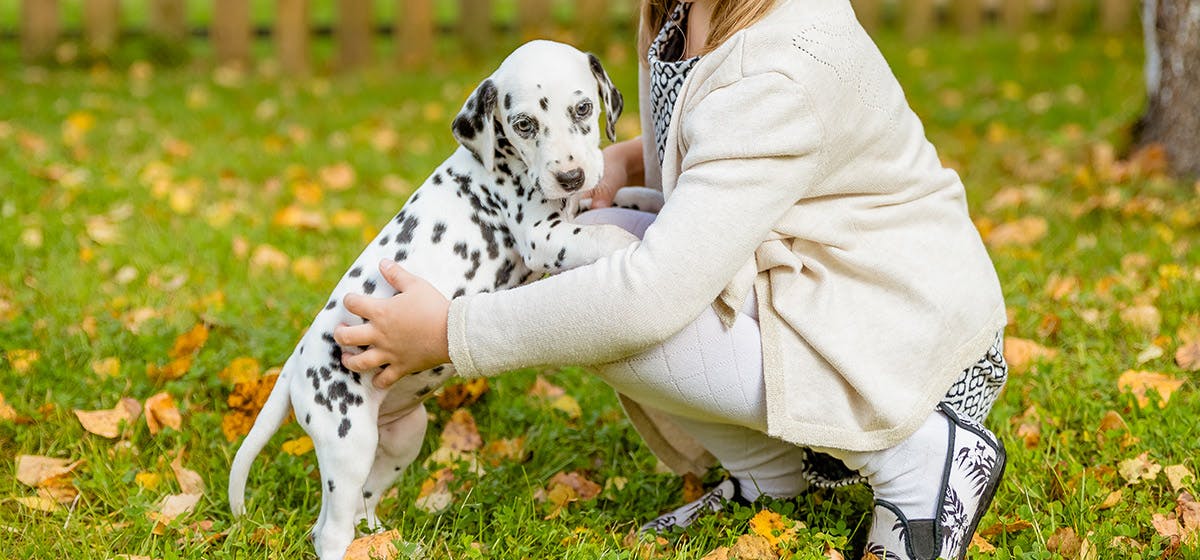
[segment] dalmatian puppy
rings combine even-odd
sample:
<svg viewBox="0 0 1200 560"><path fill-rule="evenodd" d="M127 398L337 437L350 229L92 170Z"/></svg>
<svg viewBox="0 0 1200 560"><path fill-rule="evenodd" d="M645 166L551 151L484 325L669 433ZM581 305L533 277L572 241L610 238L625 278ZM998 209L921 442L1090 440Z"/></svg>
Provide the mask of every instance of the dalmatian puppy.
<svg viewBox="0 0 1200 560"><path fill-rule="evenodd" d="M234 515L243 514L245 485L252 462L291 411L313 440L322 479L322 506L312 535L321 560L341 559L362 519L372 531L381 527L374 510L383 494L418 453L428 424L423 401L455 374L452 365L446 364L402 378L386 391L373 387L371 376L348 371L341 363L342 352L360 352L361 348L341 348L331 334L338 324L361 324L361 319L345 310L341 303L348 292L388 298L396 292L377 272L380 259L392 259L430 282L447 297L505 289L594 261L638 240L617 226L572 224L580 206L579 195L596 186L604 169L596 120L602 107L607 109L606 132L611 141L624 101L596 57L551 41L534 41L517 48L469 97L453 122L452 131L461 146L431 175L350 267L283 367L272 392L232 462L228 495ZM663 204L658 191L623 189L617 204L655 211Z"/></svg>

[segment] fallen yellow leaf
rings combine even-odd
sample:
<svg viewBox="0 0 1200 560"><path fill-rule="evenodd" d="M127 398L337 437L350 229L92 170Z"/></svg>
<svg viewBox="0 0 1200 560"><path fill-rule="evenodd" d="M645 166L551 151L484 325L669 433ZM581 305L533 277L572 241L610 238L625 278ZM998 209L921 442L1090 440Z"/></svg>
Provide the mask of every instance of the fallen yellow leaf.
<svg viewBox="0 0 1200 560"><path fill-rule="evenodd" d="M750 519L749 525L752 533L766 539L773 546L779 547L784 546L795 540L797 529L796 523L769 509L763 509Z"/></svg>
<svg viewBox="0 0 1200 560"><path fill-rule="evenodd" d="M1011 372L1015 374L1023 373L1029 369L1033 363L1040 361L1053 361L1058 355L1058 350L1046 347L1030 340L1014 337L1005 337L1004 344L1004 355Z"/></svg>
<svg viewBox="0 0 1200 560"><path fill-rule="evenodd" d="M1160 465L1149 459L1148 452L1144 452L1136 457L1121 461L1118 465L1118 473L1130 484L1135 484L1144 480L1151 481L1155 479L1157 475L1162 469Z"/></svg>
<svg viewBox="0 0 1200 560"><path fill-rule="evenodd" d="M183 467L182 463L183 449L181 449L173 460L170 465L183 494L189 494L202 495L205 490L205 485L202 478L196 471Z"/></svg>
<svg viewBox="0 0 1200 560"><path fill-rule="evenodd" d="M259 272L265 269L276 271L286 270L291 260L286 254L272 246L267 244L262 244L255 248L250 258L250 264L252 272Z"/></svg>
<svg viewBox="0 0 1200 560"><path fill-rule="evenodd" d="M488 389L488 382L486 377L479 377L444 387L437 399L439 407L445 410L452 410L473 404L479 400Z"/></svg>
<svg viewBox="0 0 1200 560"><path fill-rule="evenodd" d="M181 415L171 395L165 392L160 392L147 399L144 405L144 413L149 430L152 435L156 435L164 426L169 427L177 431L181 429Z"/></svg>
<svg viewBox="0 0 1200 560"><path fill-rule="evenodd" d="M392 560L399 557L400 551L394 546L394 541L401 540L401 534L396 528L385 532L377 533L357 538L350 544L342 560Z"/></svg>
<svg viewBox="0 0 1200 560"><path fill-rule="evenodd" d="M18 481L32 487L38 487L58 485L83 462L81 461L72 461L68 459L63 459L33 455L19 455L16 459L16 477Z"/></svg>
<svg viewBox="0 0 1200 560"><path fill-rule="evenodd" d="M55 500L45 496L37 495L39 496L19 497L14 498L15 501L25 507L36 510L47 512L52 512L57 511L60 507L59 503Z"/></svg>
<svg viewBox="0 0 1200 560"><path fill-rule="evenodd" d="M11 368L18 373L26 373L40 358L40 354L37 350L29 349L14 349L6 351L6 357Z"/></svg>
<svg viewBox="0 0 1200 560"><path fill-rule="evenodd" d="M20 423L27 420L22 416L10 405L6 401L4 395L0 392L0 420L11 421L9 422Z"/></svg>
<svg viewBox="0 0 1200 560"><path fill-rule="evenodd" d="M1174 357L1177 365L1182 369L1186 371L1200 371L1200 341L1194 341L1182 345L1177 349Z"/></svg>
<svg viewBox="0 0 1200 560"><path fill-rule="evenodd" d="M1159 396L1159 407L1165 409L1173 392L1183 386L1183 380L1177 379L1169 375L1157 372L1138 370L1126 370L1118 379L1117 385L1121 391L1133 393L1140 409L1149 405L1150 400L1146 392L1152 388Z"/></svg>
<svg viewBox="0 0 1200 560"><path fill-rule="evenodd" d="M444 467L433 472L423 483L414 502L415 507L427 513L437 513L447 508L453 502L453 496L449 488L449 483L454 480L453 467Z"/></svg>
<svg viewBox="0 0 1200 560"><path fill-rule="evenodd" d="M235 441L239 436L247 434L253 424L254 418L265 403L278 377L278 374L270 374L254 380L236 384L227 400L230 411L222 418L222 431L229 442Z"/></svg>
<svg viewBox="0 0 1200 560"><path fill-rule="evenodd" d="M98 376L105 377L114 377L120 373L120 362L118 357L109 357L91 362L91 366L93 370Z"/></svg>
<svg viewBox="0 0 1200 560"><path fill-rule="evenodd" d="M281 450L285 453L296 456L304 455L314 449L314 445L312 439L308 436L302 436L298 438L284 442L281 446Z"/></svg>
<svg viewBox="0 0 1200 560"><path fill-rule="evenodd" d="M147 490L155 490L161 482L161 475L151 472L143 471L137 473L135 476L135 483L139 486Z"/></svg>
<svg viewBox="0 0 1200 560"><path fill-rule="evenodd" d="M1166 476L1173 492L1177 492L1195 482L1195 477L1187 466L1180 464L1178 465L1172 465L1165 467L1163 472Z"/></svg>
<svg viewBox="0 0 1200 560"><path fill-rule="evenodd" d="M970 545L970 548L974 548L978 552L988 554L995 552L996 548L990 543L982 537L977 534L973 535Z"/></svg>
<svg viewBox="0 0 1200 560"><path fill-rule="evenodd" d="M258 360L250 357L237 357L229 365L218 374L219 378L228 382L237 383L244 383L258 378L261 373L261 368Z"/></svg>
<svg viewBox="0 0 1200 560"><path fill-rule="evenodd" d="M1103 510L1114 507L1119 504L1123 496L1123 491L1119 489L1109 493L1099 506L1096 509Z"/></svg>
<svg viewBox="0 0 1200 560"><path fill-rule="evenodd" d="M337 191L347 190L354 185L356 177L355 169L347 163L343 162L331 166L320 169L318 173L322 181L331 189Z"/></svg>
<svg viewBox="0 0 1200 560"><path fill-rule="evenodd" d="M482 445L482 440L473 417L467 409L456 409L442 432L442 446L452 450L461 452L478 450Z"/></svg>
<svg viewBox="0 0 1200 560"><path fill-rule="evenodd" d="M1161 314L1155 306L1147 304L1129 306L1121 310L1120 315L1121 320L1131 327L1149 334L1157 333L1161 324Z"/></svg>
<svg viewBox="0 0 1200 560"><path fill-rule="evenodd" d="M1045 218L1038 216L1028 216L1015 221L1002 224L994 227L987 236L985 240L989 246L996 248L1015 246L1020 247L1027 247L1032 245L1044 238L1048 231L1048 223Z"/></svg>
<svg viewBox="0 0 1200 560"><path fill-rule="evenodd" d="M565 412L570 419L577 419L581 417L582 413L580 406L574 398L569 395L562 395L551 402L551 408Z"/></svg>
<svg viewBox="0 0 1200 560"><path fill-rule="evenodd" d="M131 428L134 420L141 414L141 404L131 398L123 398L114 408L106 410L85 411L76 409L74 413L84 429L90 433L111 439L118 437L121 433L121 424Z"/></svg>
<svg viewBox="0 0 1200 560"><path fill-rule="evenodd" d="M193 511L202 496L198 494L173 494L164 497L159 503L157 511L147 511L147 516L157 523L151 533L158 535L165 534L167 525L177 518Z"/></svg>

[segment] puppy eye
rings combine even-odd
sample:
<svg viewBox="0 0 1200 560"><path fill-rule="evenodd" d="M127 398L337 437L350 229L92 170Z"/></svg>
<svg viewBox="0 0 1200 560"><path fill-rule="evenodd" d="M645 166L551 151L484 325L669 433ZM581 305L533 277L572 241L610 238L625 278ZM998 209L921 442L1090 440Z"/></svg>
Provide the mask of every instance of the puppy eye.
<svg viewBox="0 0 1200 560"><path fill-rule="evenodd" d="M584 101L577 105L575 111L576 117L581 118L589 117L592 112L593 106L591 101Z"/></svg>
<svg viewBox="0 0 1200 560"><path fill-rule="evenodd" d="M515 131L523 135L528 135L534 133L534 125L531 119L523 117L513 121L512 126Z"/></svg>

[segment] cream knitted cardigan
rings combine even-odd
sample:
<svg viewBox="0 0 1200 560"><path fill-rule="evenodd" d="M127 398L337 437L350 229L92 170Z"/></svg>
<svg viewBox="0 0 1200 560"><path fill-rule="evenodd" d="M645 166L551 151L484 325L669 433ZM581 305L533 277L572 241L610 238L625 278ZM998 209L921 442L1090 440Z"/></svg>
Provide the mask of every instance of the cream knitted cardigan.
<svg viewBox="0 0 1200 560"><path fill-rule="evenodd" d="M964 189L956 172L943 167L884 58L857 22L848 0L784 0L760 22L740 32L699 61L684 84L673 113L660 176L653 154L646 157L648 185L659 177L667 202L643 241L598 262L512 290L453 299L448 318L449 352L460 376L482 376L534 365L600 364L618 360L670 338L712 304L730 322L752 288L758 296L769 434L799 445L866 451L887 448L910 434L927 417L960 372L986 352L1006 318L995 270L967 213ZM630 415L663 461L677 471L700 470L711 458L670 431L654 431L655 415L631 405ZM643 112L648 111L642 77Z"/></svg>

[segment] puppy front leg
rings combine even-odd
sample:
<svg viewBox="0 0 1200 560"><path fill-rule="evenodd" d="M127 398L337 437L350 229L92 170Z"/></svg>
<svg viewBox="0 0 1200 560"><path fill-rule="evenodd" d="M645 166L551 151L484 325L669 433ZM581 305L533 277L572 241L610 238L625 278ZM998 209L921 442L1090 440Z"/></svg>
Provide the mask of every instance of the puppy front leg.
<svg viewBox="0 0 1200 560"><path fill-rule="evenodd" d="M529 237L523 248L523 256L527 267L534 271L555 273L585 265L623 249L640 240L636 236L615 225L604 224L596 225L584 225L556 220L534 226L528 233Z"/></svg>

